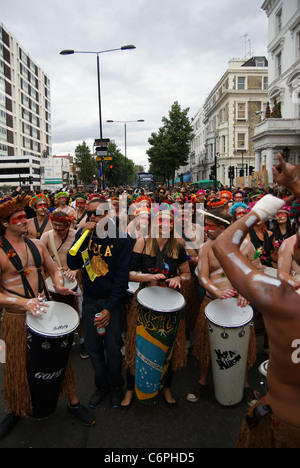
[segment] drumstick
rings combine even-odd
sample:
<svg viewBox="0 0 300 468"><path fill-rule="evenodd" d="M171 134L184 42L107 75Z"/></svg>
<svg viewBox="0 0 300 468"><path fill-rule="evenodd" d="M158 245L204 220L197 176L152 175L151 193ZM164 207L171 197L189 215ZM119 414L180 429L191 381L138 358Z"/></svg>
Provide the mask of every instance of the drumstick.
<svg viewBox="0 0 300 468"><path fill-rule="evenodd" d="M70 249L69 251L70 255L75 256L78 252L80 248L87 236L90 232L90 230L86 230L77 241Z"/></svg>

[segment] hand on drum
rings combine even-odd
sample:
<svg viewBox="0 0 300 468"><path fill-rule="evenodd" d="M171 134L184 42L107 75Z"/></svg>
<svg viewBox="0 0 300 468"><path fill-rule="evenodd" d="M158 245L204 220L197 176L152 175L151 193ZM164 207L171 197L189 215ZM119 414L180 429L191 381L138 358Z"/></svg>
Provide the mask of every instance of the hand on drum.
<svg viewBox="0 0 300 468"><path fill-rule="evenodd" d="M69 270L66 272L64 272L64 276L68 279L73 282L75 282L76 272L76 271Z"/></svg>
<svg viewBox="0 0 300 468"><path fill-rule="evenodd" d="M95 318L94 325L98 328L105 328L109 325L111 314L108 310L104 309L101 312L101 317L99 317Z"/></svg>
<svg viewBox="0 0 300 468"><path fill-rule="evenodd" d="M179 288L180 290L181 286L181 278L178 276L176 276L176 277L168 279L164 282L169 283L169 288L175 288L173 289Z"/></svg>
<svg viewBox="0 0 300 468"><path fill-rule="evenodd" d="M218 297L220 299L226 299L234 297L237 295L237 291L235 289L231 288L230 289L226 289L221 291Z"/></svg>
<svg viewBox="0 0 300 468"><path fill-rule="evenodd" d="M43 302L42 303L43 299L42 297L38 298L33 298L26 302L25 308L27 312L31 313L34 317L38 316L42 316L43 312L45 315L47 312L45 308L50 306L47 303Z"/></svg>
<svg viewBox="0 0 300 468"><path fill-rule="evenodd" d="M55 293L63 295L71 295L78 296L78 294L77 292L65 287L61 286L56 286L54 283L53 285L55 292Z"/></svg>

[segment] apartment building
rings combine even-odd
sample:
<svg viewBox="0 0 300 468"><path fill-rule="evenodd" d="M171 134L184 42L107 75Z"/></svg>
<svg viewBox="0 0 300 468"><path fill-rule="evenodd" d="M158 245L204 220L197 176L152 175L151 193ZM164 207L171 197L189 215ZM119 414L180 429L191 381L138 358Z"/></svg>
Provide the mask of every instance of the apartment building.
<svg viewBox="0 0 300 468"><path fill-rule="evenodd" d="M200 128L194 132L195 137L191 145L190 166L193 183L197 180L209 179L216 156L217 164L217 179L224 185L230 185L228 174L228 168L233 165L235 169L235 177L248 176L250 166L254 167L255 160L254 149L254 144L251 140L254 134L254 130L266 108L268 99L268 63L266 57L252 57L248 59L230 59L228 68L222 77L213 88L202 107L193 120Z"/></svg>
<svg viewBox="0 0 300 468"><path fill-rule="evenodd" d="M268 18L268 29L269 79L268 99L271 111L277 105L281 111L275 115L267 115L255 129L255 134L252 140L255 146L255 164L256 170L263 168L267 169L269 185L273 184L272 166L277 163L277 153L281 152L287 161L300 167L300 46L300 0L267 0L261 5Z"/></svg>
<svg viewBox="0 0 300 468"><path fill-rule="evenodd" d="M52 149L50 81L46 74L6 28L0 22L0 156L5 158L16 157L39 160L47 155L51 155ZM15 187L19 182L19 176L18 165L15 166L12 158L12 168L16 168L15 177L11 173L8 181L1 173L0 186L5 182ZM32 168L31 174L34 178L34 186L39 184L40 175L38 168Z"/></svg>

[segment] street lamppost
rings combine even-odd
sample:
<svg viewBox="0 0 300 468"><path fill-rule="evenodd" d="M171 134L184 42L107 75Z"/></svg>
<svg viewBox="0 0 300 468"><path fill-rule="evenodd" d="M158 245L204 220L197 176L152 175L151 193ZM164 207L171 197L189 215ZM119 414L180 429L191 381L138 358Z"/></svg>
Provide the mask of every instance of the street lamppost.
<svg viewBox="0 0 300 468"><path fill-rule="evenodd" d="M118 121L112 120L107 120L108 123L124 123L125 142L125 168L124 175L125 187L127 184L127 123L131 123L144 122L144 120L143 119L139 119L137 120L126 121L122 121L116 120Z"/></svg>
<svg viewBox="0 0 300 468"><path fill-rule="evenodd" d="M137 48L133 45L126 45L119 48L112 49L99 51L78 51L72 50L66 49L68 50L63 50L59 53L62 55L70 55L79 53L80 54L96 54L97 56L97 67L98 87L98 97L99 115L100 135L100 139L102 139L102 124L101 103L100 81L100 64L99 55L103 53L117 51L122 50L129 50Z"/></svg>

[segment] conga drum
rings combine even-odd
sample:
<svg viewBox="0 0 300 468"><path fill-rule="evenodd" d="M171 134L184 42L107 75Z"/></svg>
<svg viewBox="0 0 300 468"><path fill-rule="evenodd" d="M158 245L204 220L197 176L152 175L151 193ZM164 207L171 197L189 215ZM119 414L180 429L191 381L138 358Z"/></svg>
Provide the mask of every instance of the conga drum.
<svg viewBox="0 0 300 468"><path fill-rule="evenodd" d="M135 375L135 392L139 400L145 403L151 403L156 401L164 387L165 380L170 363L174 344L182 312L185 305L185 300L181 293L173 289L155 286L145 288L138 292L137 297L138 304L137 313L136 344Z"/></svg>
<svg viewBox="0 0 300 468"><path fill-rule="evenodd" d="M59 396L60 390L72 345L75 331L79 324L79 317L77 312L70 306L63 303L51 302L47 302L46 314L37 317L27 314L26 319L26 323L28 331L27 342L27 370L33 409L32 417L40 419L48 416L55 411Z"/></svg>
<svg viewBox="0 0 300 468"><path fill-rule="evenodd" d="M253 311L250 306L242 307L238 306L236 297L224 300L217 299L213 301L206 307L205 312L209 330L209 336L210 350L215 397L219 403L225 406L232 406L242 401L244 389L250 333L250 323L253 317Z"/></svg>
<svg viewBox="0 0 300 468"><path fill-rule="evenodd" d="M63 275L64 287L65 287L74 291L77 289L78 284L76 279L73 281L64 276ZM47 288L51 293L55 293L55 290L53 284L52 278L50 276L48 277L47 277L45 281Z"/></svg>
<svg viewBox="0 0 300 468"><path fill-rule="evenodd" d="M267 374L268 370L269 360L266 360L260 365L258 370L262 377L262 379L260 383L263 387L266 394L268 391L267 378Z"/></svg>

